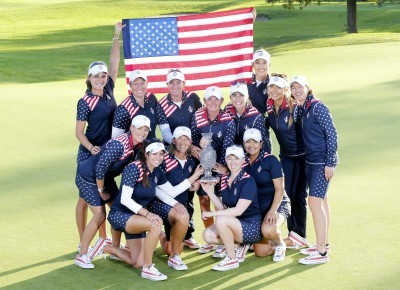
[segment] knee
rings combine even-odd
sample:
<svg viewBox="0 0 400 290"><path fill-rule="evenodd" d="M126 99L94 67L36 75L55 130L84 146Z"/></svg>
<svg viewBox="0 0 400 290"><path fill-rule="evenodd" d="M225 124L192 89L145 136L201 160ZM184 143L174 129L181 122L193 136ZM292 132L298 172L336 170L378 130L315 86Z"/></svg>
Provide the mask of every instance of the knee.
<svg viewBox="0 0 400 290"><path fill-rule="evenodd" d="M154 225L149 228L149 232L156 234L159 236L161 232L162 228L162 225Z"/></svg>
<svg viewBox="0 0 400 290"><path fill-rule="evenodd" d="M189 213L181 214L176 211L172 211L172 209L169 214L169 223L170 221L171 225L178 224L176 223L186 226L188 226L189 222Z"/></svg>
<svg viewBox="0 0 400 290"><path fill-rule="evenodd" d="M106 215L104 211L99 211L93 214L93 219L99 227L105 220L106 218Z"/></svg>
<svg viewBox="0 0 400 290"><path fill-rule="evenodd" d="M202 235L203 239L206 243L214 243L217 238L214 232L208 228L204 230Z"/></svg>
<svg viewBox="0 0 400 290"><path fill-rule="evenodd" d="M263 224L262 229L261 227L262 236L267 239L272 239L276 236L277 232L277 228L274 224L274 226L268 225Z"/></svg>

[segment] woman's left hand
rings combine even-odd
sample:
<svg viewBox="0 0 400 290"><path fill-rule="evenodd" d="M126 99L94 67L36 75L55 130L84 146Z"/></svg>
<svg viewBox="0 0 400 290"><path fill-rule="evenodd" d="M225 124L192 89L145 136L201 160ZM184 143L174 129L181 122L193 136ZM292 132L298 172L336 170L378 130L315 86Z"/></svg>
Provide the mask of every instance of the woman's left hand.
<svg viewBox="0 0 400 290"><path fill-rule="evenodd" d="M126 25L122 24L122 22L117 22L115 25L115 32L116 34L120 34L122 30Z"/></svg>
<svg viewBox="0 0 400 290"><path fill-rule="evenodd" d="M264 219L264 221L265 223L273 225L277 223L276 222L278 218L278 213L275 211L269 210Z"/></svg>
<svg viewBox="0 0 400 290"><path fill-rule="evenodd" d="M217 163L215 163L214 167L213 165L212 171L213 171L222 175L226 174L227 172L228 174L228 168L221 164Z"/></svg>
<svg viewBox="0 0 400 290"><path fill-rule="evenodd" d="M178 210L178 213L183 215L186 214L187 214L187 210L184 205L183 205L180 203L176 203L173 207L177 212Z"/></svg>
<svg viewBox="0 0 400 290"><path fill-rule="evenodd" d="M329 181L333 178L334 174L334 169L336 168L332 167L325 166L324 170L325 174L325 178L328 182Z"/></svg>

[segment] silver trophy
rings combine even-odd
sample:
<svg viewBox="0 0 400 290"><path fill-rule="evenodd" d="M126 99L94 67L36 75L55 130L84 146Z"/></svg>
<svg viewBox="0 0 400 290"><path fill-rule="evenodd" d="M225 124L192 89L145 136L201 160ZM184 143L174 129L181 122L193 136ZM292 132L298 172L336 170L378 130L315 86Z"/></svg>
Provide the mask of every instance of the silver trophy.
<svg viewBox="0 0 400 290"><path fill-rule="evenodd" d="M215 182L218 180L213 176L212 175L212 169L216 162L216 151L212 148L211 144L213 133L202 133L202 135L208 142L206 148L205 148L201 151L200 158L200 162L201 166L204 168L204 175L200 180L200 182Z"/></svg>

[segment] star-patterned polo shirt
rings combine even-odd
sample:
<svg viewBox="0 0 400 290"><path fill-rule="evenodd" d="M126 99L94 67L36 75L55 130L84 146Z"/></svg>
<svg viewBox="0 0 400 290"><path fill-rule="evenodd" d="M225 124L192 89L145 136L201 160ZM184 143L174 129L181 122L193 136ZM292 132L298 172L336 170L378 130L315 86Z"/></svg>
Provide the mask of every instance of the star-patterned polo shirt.
<svg viewBox="0 0 400 290"><path fill-rule="evenodd" d="M137 150L138 152L139 144L136 146L133 145L132 137L130 133L124 133L110 140L102 146L101 150L97 155L93 155L83 162L78 167L78 174L87 182L95 183L97 179L114 178L119 175L120 175L126 165L130 163Z"/></svg>
<svg viewBox="0 0 400 290"><path fill-rule="evenodd" d="M129 131L130 126L133 118L138 115L143 115L147 116L150 120L150 124L151 130L148 135L148 139L155 138L156 130L156 125L168 124L165 114L161 106L157 100L154 94L148 92L144 99L144 105L145 106L141 107L132 94L125 99L117 108L114 114L113 124L112 125L113 127L125 130L125 132Z"/></svg>
<svg viewBox="0 0 400 290"><path fill-rule="evenodd" d="M275 193L275 188L273 183L273 179L284 177L282 167L278 159L274 156L261 150L257 158L254 163L250 167L249 161L247 155L245 161L243 165L243 169L249 174L253 177L257 185L258 191L258 200L261 212L265 214L267 209L269 209L273 201Z"/></svg>
<svg viewBox="0 0 400 290"><path fill-rule="evenodd" d="M153 168L153 172L151 172L139 161L134 161L126 166L122 173L122 178L121 182L120 191L113 204L110 210L117 210L129 212L133 212L121 203L121 197L122 187L125 185L134 189L131 197L135 202L139 204L143 207L147 207L148 204L154 199L157 185L161 185L168 182L164 173L160 167ZM150 186L145 188L142 182L144 174L147 174L150 182Z"/></svg>
<svg viewBox="0 0 400 290"><path fill-rule="evenodd" d="M87 121L87 126L85 134L89 141L96 146L101 146L111 138L112 123L114 112L117 106L114 96L113 89L114 91L114 83L111 77L109 77L103 91L103 95L101 96L95 95L90 92L86 92L85 96L78 101L77 108L77 114L76 121Z"/></svg>
<svg viewBox="0 0 400 290"><path fill-rule="evenodd" d="M196 160L191 156L186 156L186 161L183 168L180 163L173 153L170 153L165 155L163 162L161 165L161 167L166 175L167 180L171 183L172 186L178 185L193 174L196 168ZM174 199L183 204L187 204L189 196L189 188L187 190L175 197Z"/></svg>
<svg viewBox="0 0 400 290"><path fill-rule="evenodd" d="M202 107L199 96L195 92L184 91L183 93L182 102L180 107L175 104L172 100L169 94L165 96L160 100L160 104L165 114L167 120L170 126L171 132L173 132L179 126L183 126L190 127L192 117L197 110Z"/></svg>
<svg viewBox="0 0 400 290"><path fill-rule="evenodd" d="M237 217L239 220L250 221L261 221L261 214L258 202L257 195L257 186L255 180L247 173L243 169L241 171L229 187L228 183L230 173L226 174L221 177L221 184L219 194L222 199L222 203L229 208L235 207L240 199L250 200L251 202L247 209L243 212L241 216Z"/></svg>

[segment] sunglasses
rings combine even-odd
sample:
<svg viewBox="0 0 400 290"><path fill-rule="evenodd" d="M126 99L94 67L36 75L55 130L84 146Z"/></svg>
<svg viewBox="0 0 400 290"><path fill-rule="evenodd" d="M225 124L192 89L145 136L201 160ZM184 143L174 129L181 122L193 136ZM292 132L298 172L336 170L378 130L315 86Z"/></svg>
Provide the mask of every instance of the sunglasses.
<svg viewBox="0 0 400 290"><path fill-rule="evenodd" d="M286 74L278 73L273 73L272 72L271 77L276 77L285 78L283 79L287 80L287 78Z"/></svg>
<svg viewBox="0 0 400 290"><path fill-rule="evenodd" d="M238 84L242 85L246 85L248 84L244 81L242 80L239 80L232 82L231 85L234 86Z"/></svg>
<svg viewBox="0 0 400 290"><path fill-rule="evenodd" d="M107 64L105 62L101 61L97 61L92 63L91 64L89 68L91 68L98 65L102 65L106 67L107 67Z"/></svg>
<svg viewBox="0 0 400 290"><path fill-rule="evenodd" d="M166 73L168 74L172 72L179 72L183 74L183 72L179 69L171 69Z"/></svg>

